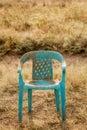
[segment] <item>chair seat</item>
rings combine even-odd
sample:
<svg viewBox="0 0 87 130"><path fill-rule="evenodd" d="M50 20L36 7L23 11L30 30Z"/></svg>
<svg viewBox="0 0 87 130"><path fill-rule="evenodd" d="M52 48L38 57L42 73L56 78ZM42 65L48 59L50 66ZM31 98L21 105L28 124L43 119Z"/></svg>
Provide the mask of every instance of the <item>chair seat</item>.
<svg viewBox="0 0 87 130"><path fill-rule="evenodd" d="M39 88L43 89L49 88L50 90L50 86L52 89L52 85L54 90L54 86L58 86L59 82L59 80L33 80L31 81L27 81L25 82L25 86L23 87L26 87L34 89L39 89ZM44 88L44 87L45 87L46 88Z"/></svg>

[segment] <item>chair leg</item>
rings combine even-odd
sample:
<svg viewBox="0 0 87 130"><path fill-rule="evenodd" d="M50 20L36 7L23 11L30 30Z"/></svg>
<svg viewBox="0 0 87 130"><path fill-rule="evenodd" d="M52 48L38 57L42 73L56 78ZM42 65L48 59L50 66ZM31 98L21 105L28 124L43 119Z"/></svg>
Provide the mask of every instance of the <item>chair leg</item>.
<svg viewBox="0 0 87 130"><path fill-rule="evenodd" d="M61 93L61 97L62 107L62 120L65 120L66 118L66 105L65 92L65 88L66 87L62 86L60 88Z"/></svg>
<svg viewBox="0 0 87 130"><path fill-rule="evenodd" d="M32 110L32 90L28 90L28 112L31 112Z"/></svg>
<svg viewBox="0 0 87 130"><path fill-rule="evenodd" d="M19 89L18 102L18 117L19 121L22 121L22 115L23 103L23 92L24 94L23 89Z"/></svg>
<svg viewBox="0 0 87 130"><path fill-rule="evenodd" d="M60 106L59 97L59 90L58 89L54 89L55 95L56 106L57 112L60 110Z"/></svg>

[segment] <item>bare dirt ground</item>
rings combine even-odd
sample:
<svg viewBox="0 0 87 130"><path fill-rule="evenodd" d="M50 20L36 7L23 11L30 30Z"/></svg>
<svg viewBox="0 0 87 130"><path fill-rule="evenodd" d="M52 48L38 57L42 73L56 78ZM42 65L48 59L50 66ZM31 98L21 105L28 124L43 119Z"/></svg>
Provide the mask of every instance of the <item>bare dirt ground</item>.
<svg viewBox="0 0 87 130"><path fill-rule="evenodd" d="M86 81L83 80L84 83L78 86L74 85L72 85L71 78L75 77L76 76L72 74L76 74L78 77L77 72L80 71L81 71L81 67L75 66L79 63L76 62L82 62L84 67L84 65L87 65L87 58L76 57L72 57L68 58L69 57L65 56L66 62L67 60L67 71L69 71L68 68L71 66L73 66L73 68L70 73L68 72L67 75L67 80L66 95L67 99L66 104L66 115L67 115L66 119L67 120L62 122L61 117L61 112L59 113L56 112L55 101L55 99L53 91L34 91L33 94L33 112L28 114L27 109L27 92L25 92L24 100L23 113L23 119L22 123L19 123L18 120L17 112L18 106L17 108L18 90L17 79L18 77L16 71L17 73L17 67L19 60L19 58L12 56L8 57L7 55L3 60L0 61L0 130L87 130L87 86L84 86L87 84ZM77 69L80 69L75 73L73 73L75 67L77 67ZM79 82L78 79L79 80L77 76L77 81L78 82ZM70 82L71 84L71 85L69 84Z"/></svg>

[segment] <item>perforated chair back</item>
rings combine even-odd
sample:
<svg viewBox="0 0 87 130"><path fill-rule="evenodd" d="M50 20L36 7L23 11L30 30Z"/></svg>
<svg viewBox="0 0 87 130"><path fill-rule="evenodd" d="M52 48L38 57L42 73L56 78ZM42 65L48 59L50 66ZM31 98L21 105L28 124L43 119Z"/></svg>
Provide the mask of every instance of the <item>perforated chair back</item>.
<svg viewBox="0 0 87 130"><path fill-rule="evenodd" d="M64 59L63 58L61 54L57 52L51 51L31 51L33 52L29 52L23 55L23 57L21 59L21 65L23 65L26 61L31 60L32 60L33 65L32 72L33 70L32 75L32 79L34 80L38 80L43 79L48 80L53 79L53 68L52 61L53 59L57 60L62 63Z"/></svg>

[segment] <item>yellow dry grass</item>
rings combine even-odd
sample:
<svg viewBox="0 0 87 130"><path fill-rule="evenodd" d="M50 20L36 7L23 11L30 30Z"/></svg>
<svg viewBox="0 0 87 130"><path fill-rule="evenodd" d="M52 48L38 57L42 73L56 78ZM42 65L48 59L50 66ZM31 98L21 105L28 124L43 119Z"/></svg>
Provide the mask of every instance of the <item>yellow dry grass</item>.
<svg viewBox="0 0 87 130"><path fill-rule="evenodd" d="M16 1L10 0L0 0L0 57L6 53L21 54L27 51L34 50L43 49L50 50L54 50L71 54L75 54L82 53L87 55L87 0L45 0L14 0ZM33 91L33 112L30 114L27 113L27 93L25 92L24 100L23 115L23 122L20 124L18 121L17 113L18 87L17 81L18 81L17 69L19 58L12 56L5 56L0 62L0 130L87 130L87 58L78 56L74 57L69 57L65 56L67 63L67 75L66 86L67 94L66 92L67 99L67 103L66 107L67 109L66 114L67 116L66 121L62 122L60 117L60 113L56 113L55 99L53 91ZM58 67L56 63L54 63L54 78L56 79L61 77L61 70L56 68ZM31 79L31 75L32 73L29 69L25 67L23 72L24 76L24 79Z"/></svg>
<svg viewBox="0 0 87 130"><path fill-rule="evenodd" d="M72 57L70 58L66 56L65 57L67 64L67 77L66 84L67 82L66 89L66 94L67 98L66 107L66 112L67 118L66 116L66 121L62 122L60 116L61 114L56 112L55 101L55 99L53 91L34 91L33 94L33 109L32 113L28 114L27 111L27 93L25 92L24 100L23 115L23 120L22 124L18 123L17 111L18 109L17 105L18 95L17 97L18 91L18 86L17 82L18 80L17 71L17 67L19 62L19 58L13 56L9 57L7 56L2 60L0 62L0 130L86 130L87 128L87 79L87 60L86 58L78 57ZM54 70L55 68L54 74L54 78L60 78L60 71L57 70L57 65L58 64L54 63ZM26 71L24 67L24 78L27 79L27 78L31 79L30 73L28 71L29 68L26 69ZM57 71L59 72L59 74L58 75Z"/></svg>
<svg viewBox="0 0 87 130"><path fill-rule="evenodd" d="M1 3L0 10L0 45L1 43L0 49L0 53L4 54L8 52L21 53L32 50L45 49L56 50L60 51L60 50L65 52L77 54L78 53L87 53L87 36L86 38L87 32L87 1L85 0L75 1L77 0L71 0L73 1L68 0L64 1L65 0L59 1L61 0L57 1L55 0L54 2L51 0L47 2L43 0L36 1L22 0L18 0L14 1L10 0L1 0L0 3Z"/></svg>

